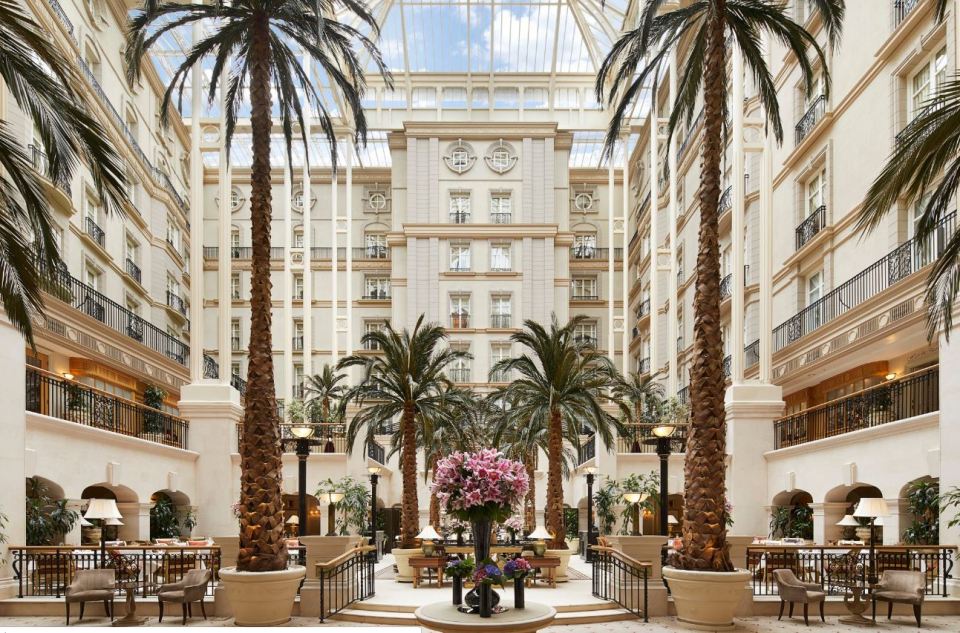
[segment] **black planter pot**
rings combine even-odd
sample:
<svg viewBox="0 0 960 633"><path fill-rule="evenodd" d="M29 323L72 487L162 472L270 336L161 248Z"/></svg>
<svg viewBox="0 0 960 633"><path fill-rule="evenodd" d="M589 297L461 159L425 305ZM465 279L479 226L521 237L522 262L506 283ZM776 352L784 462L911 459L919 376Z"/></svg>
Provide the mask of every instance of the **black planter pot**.
<svg viewBox="0 0 960 633"><path fill-rule="evenodd" d="M481 618L489 618L492 614L492 586L483 583L479 588L479 614Z"/></svg>
<svg viewBox="0 0 960 633"><path fill-rule="evenodd" d="M476 614L480 613L481 595L480 588L485 587L489 590L490 600L490 606L491 612L500 604L500 596L498 592L493 591L491 586L487 585L480 585L473 588L464 595L463 602L466 606L460 609L468 608L470 613Z"/></svg>
<svg viewBox="0 0 960 633"><path fill-rule="evenodd" d="M452 603L454 606L458 606L462 604L463 600L463 580L460 576L455 576L452 583L453 585L453 590Z"/></svg>
<svg viewBox="0 0 960 633"><path fill-rule="evenodd" d="M516 578L514 581L514 608L519 609L525 609L525 578Z"/></svg>

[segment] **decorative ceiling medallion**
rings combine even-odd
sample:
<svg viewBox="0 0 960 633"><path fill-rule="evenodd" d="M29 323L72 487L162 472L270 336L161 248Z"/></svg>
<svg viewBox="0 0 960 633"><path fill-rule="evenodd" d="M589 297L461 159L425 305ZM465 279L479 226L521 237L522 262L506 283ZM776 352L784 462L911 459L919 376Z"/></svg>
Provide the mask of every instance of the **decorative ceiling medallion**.
<svg viewBox="0 0 960 633"><path fill-rule="evenodd" d="M449 169L455 173L462 174L470 170L476 162L476 154L471 146L460 139L457 142L449 146L447 154L443 156L443 159Z"/></svg>
<svg viewBox="0 0 960 633"><path fill-rule="evenodd" d="M512 169L517 162L518 158L513 147L501 139L495 144L491 145L485 157L485 161L490 169L500 174L506 173Z"/></svg>

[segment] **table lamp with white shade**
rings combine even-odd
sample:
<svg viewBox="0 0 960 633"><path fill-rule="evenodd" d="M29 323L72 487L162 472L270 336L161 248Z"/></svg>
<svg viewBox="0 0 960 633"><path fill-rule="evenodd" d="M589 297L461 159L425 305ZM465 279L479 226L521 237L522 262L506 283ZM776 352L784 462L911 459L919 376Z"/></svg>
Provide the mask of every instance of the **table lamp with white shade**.
<svg viewBox="0 0 960 633"><path fill-rule="evenodd" d="M667 518L667 522L668 526L674 526L679 524L679 522L677 518L672 514L668 514ZM671 532L674 528L670 527L669 529Z"/></svg>
<svg viewBox="0 0 960 633"><path fill-rule="evenodd" d="M111 519L122 520L122 515L119 510L114 499L102 499L94 498L89 500L88 506L86 511L83 515L83 519L90 520L99 520L101 529L100 542L100 565L102 568L105 564L105 540L106 536L104 528L108 524L107 520Z"/></svg>
<svg viewBox="0 0 960 633"><path fill-rule="evenodd" d="M542 525L537 525L534 531L529 534L527 538L534 540L532 547L535 556L541 557L545 554L547 547L545 541L553 538L549 531Z"/></svg>
<svg viewBox="0 0 960 633"><path fill-rule="evenodd" d="M430 557L434 555L436 546L435 541L443 538L438 534L432 525L428 525L416 535L416 538L421 539L422 543L421 545L424 555Z"/></svg>
<svg viewBox="0 0 960 633"><path fill-rule="evenodd" d="M345 494L343 492L333 491L320 494L320 498L328 501L328 529L327 536L336 536L335 521L335 505L344 499Z"/></svg>
<svg viewBox="0 0 960 633"><path fill-rule="evenodd" d="M290 527L295 536L299 529L299 522L300 522L298 514L293 514L286 520L286 524Z"/></svg>
<svg viewBox="0 0 960 633"><path fill-rule="evenodd" d="M871 586L877 583L875 563L875 535L874 530L877 518L889 515L889 509L885 500L881 498L863 498L858 503L853 513L853 517L870 518L870 528L869 569L867 581Z"/></svg>
<svg viewBox="0 0 960 633"><path fill-rule="evenodd" d="M848 528L855 528L860 527L860 523L854 516L850 514L845 514L842 519L835 524L845 529ZM847 538L844 535L843 538Z"/></svg>

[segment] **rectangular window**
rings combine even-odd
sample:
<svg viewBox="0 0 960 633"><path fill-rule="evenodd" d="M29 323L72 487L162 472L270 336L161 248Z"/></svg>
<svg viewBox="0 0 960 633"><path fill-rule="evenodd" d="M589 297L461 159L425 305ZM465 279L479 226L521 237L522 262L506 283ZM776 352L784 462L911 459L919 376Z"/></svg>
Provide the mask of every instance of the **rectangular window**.
<svg viewBox="0 0 960 633"><path fill-rule="evenodd" d="M299 363L295 363L293 366L293 398L302 399L304 394L303 386L304 378L304 370L303 365Z"/></svg>
<svg viewBox="0 0 960 633"><path fill-rule="evenodd" d="M293 300L304 300L304 279L302 273L295 273L293 277Z"/></svg>
<svg viewBox="0 0 960 633"><path fill-rule="evenodd" d="M935 98L946 79L947 61L947 54L945 46L939 50L932 58L925 62L913 76L910 83L910 92L909 115L910 120L921 114L931 99Z"/></svg>
<svg viewBox="0 0 960 633"><path fill-rule="evenodd" d="M436 108L437 104L437 90L433 87L416 87L412 89L411 100L411 107L414 109L429 109Z"/></svg>
<svg viewBox="0 0 960 633"><path fill-rule="evenodd" d="M298 228L294 230L293 237L293 248L304 248L304 232L302 228Z"/></svg>
<svg viewBox="0 0 960 633"><path fill-rule="evenodd" d="M594 300L598 299L597 288L597 277L577 277L572 279L572 298L575 300Z"/></svg>
<svg viewBox="0 0 960 633"><path fill-rule="evenodd" d="M494 272L504 272L512 270L511 263L511 249L509 243L495 243L491 245L491 253L490 270Z"/></svg>
<svg viewBox="0 0 960 633"><path fill-rule="evenodd" d="M451 327L457 329L470 328L470 294L455 294L450 296L450 307Z"/></svg>
<svg viewBox="0 0 960 633"><path fill-rule="evenodd" d="M304 348L304 324L302 319L295 319L293 323L292 349L295 351L302 351Z"/></svg>
<svg viewBox="0 0 960 633"><path fill-rule="evenodd" d="M240 229L236 227L232 227L230 236L231 242L231 248L235 249L241 247L241 236Z"/></svg>
<svg viewBox="0 0 960 633"><path fill-rule="evenodd" d="M511 295L491 295L491 327L500 329L512 327L512 310Z"/></svg>
<svg viewBox="0 0 960 633"><path fill-rule="evenodd" d="M241 323L240 319L231 319L231 347L232 351L239 351L241 348Z"/></svg>
<svg viewBox="0 0 960 633"><path fill-rule="evenodd" d="M233 361L231 364L231 377L235 376L238 377L242 376L242 367L240 361Z"/></svg>
<svg viewBox="0 0 960 633"><path fill-rule="evenodd" d="M519 103L519 92L518 88L508 87L500 87L494 89L494 109L518 109Z"/></svg>
<svg viewBox="0 0 960 633"><path fill-rule="evenodd" d="M471 381L472 365L471 360L468 356L467 358L456 358L448 367L448 376L454 383L465 383ZM459 344L452 344L451 347L465 352L469 350L469 347Z"/></svg>
<svg viewBox="0 0 960 633"><path fill-rule="evenodd" d="M489 109L489 91L485 88L474 88L471 93L472 101L472 108L477 109Z"/></svg>
<svg viewBox="0 0 960 633"><path fill-rule="evenodd" d="M467 272L471 270L470 243L453 243L450 247L450 271L455 272Z"/></svg>
<svg viewBox="0 0 960 633"><path fill-rule="evenodd" d="M364 322L364 333L367 333L383 331L386 327L385 321L381 320L370 320ZM370 351L375 351L381 349L379 343L375 341L365 341L363 344L364 349Z"/></svg>
<svg viewBox="0 0 960 633"><path fill-rule="evenodd" d="M597 243L597 238L596 234L579 234L574 237L574 242L572 251L574 259L592 259L596 257Z"/></svg>
<svg viewBox="0 0 960 633"><path fill-rule="evenodd" d="M126 239L126 259L135 264L139 264L140 260L140 248L139 244L132 236L128 235Z"/></svg>
<svg viewBox="0 0 960 633"><path fill-rule="evenodd" d="M231 298L234 300L238 300L242 299L242 294L241 275L238 271L231 274Z"/></svg>
<svg viewBox="0 0 960 633"><path fill-rule="evenodd" d="M499 224L507 224L511 222L512 218L512 199L510 193L492 193L491 197L490 218L492 223Z"/></svg>
<svg viewBox="0 0 960 633"><path fill-rule="evenodd" d="M369 276L365 278L364 299L379 300L390 299L390 279L387 277L373 277Z"/></svg>
<svg viewBox="0 0 960 633"><path fill-rule="evenodd" d="M598 343L597 332L597 323L594 321L586 321L578 324L574 330L574 340L579 343L596 347Z"/></svg>
<svg viewBox="0 0 960 633"><path fill-rule="evenodd" d="M511 344L503 342L491 343L490 363L491 369L498 363L511 357ZM499 370L492 373L491 378L491 382L500 382L505 383L510 381L510 371Z"/></svg>
<svg viewBox="0 0 960 633"><path fill-rule="evenodd" d="M364 239L366 255L367 259L386 259L388 253L387 238L386 234L380 233L367 233Z"/></svg>
<svg viewBox="0 0 960 633"><path fill-rule="evenodd" d="M825 206L826 202L826 169L822 168L819 172L812 177L807 183L807 202L806 217L808 217L817 211L821 206Z"/></svg>
<svg viewBox="0 0 960 633"><path fill-rule="evenodd" d="M823 296L824 288L824 277L822 272L818 271L807 278L806 289L807 308L806 313L806 321L805 326L807 331L811 331L821 326L823 322L823 310L824 306L818 303Z"/></svg>
<svg viewBox="0 0 960 633"><path fill-rule="evenodd" d="M466 88L458 87L445 87L442 91L442 107L446 109L466 109L467 103L467 92Z"/></svg>
<svg viewBox="0 0 960 633"><path fill-rule="evenodd" d="M181 231L174 218L168 215L167 220L167 232L166 239L169 244L173 247L175 251L180 252L181 248Z"/></svg>
<svg viewBox="0 0 960 633"><path fill-rule="evenodd" d="M471 214L471 202L469 192L450 192L450 203L449 210L450 222L456 224L464 224L470 222Z"/></svg>

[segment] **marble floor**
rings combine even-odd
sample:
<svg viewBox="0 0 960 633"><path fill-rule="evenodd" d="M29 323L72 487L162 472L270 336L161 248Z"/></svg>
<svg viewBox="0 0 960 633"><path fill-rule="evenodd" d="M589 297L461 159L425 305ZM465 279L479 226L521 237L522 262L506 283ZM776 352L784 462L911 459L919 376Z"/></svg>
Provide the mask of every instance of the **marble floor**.
<svg viewBox="0 0 960 633"><path fill-rule="evenodd" d="M748 633L779 633L786 632L799 633L816 630L843 633L864 632L862 627L839 624L836 617L828 617L826 623L811 621L810 628L804 627L802 619L785 620L778 622L775 617L753 617L738 620L738 630ZM543 630L549 633L660 633L688 631L676 623L675 618L652 618L650 622L631 621L577 625L556 626ZM63 627L63 617L1 617L0 630L18 627ZM922 631L960 632L960 616L930 616L923 619ZM878 626L874 630L879 632L904 633L918 631L912 618L900 617L890 621L878 620ZM222 627L231 625L232 620L224 618L212 618L208 620L194 619L187 622L189 627ZM321 626L315 618L294 618L287 626L296 627L316 627ZM70 626L107 626L109 621L102 618L90 618ZM366 625L344 622L327 622L322 627L349 628L363 627ZM156 618L150 618L147 626L180 626L178 617L158 625ZM414 627L396 627L395 632L415 631Z"/></svg>

